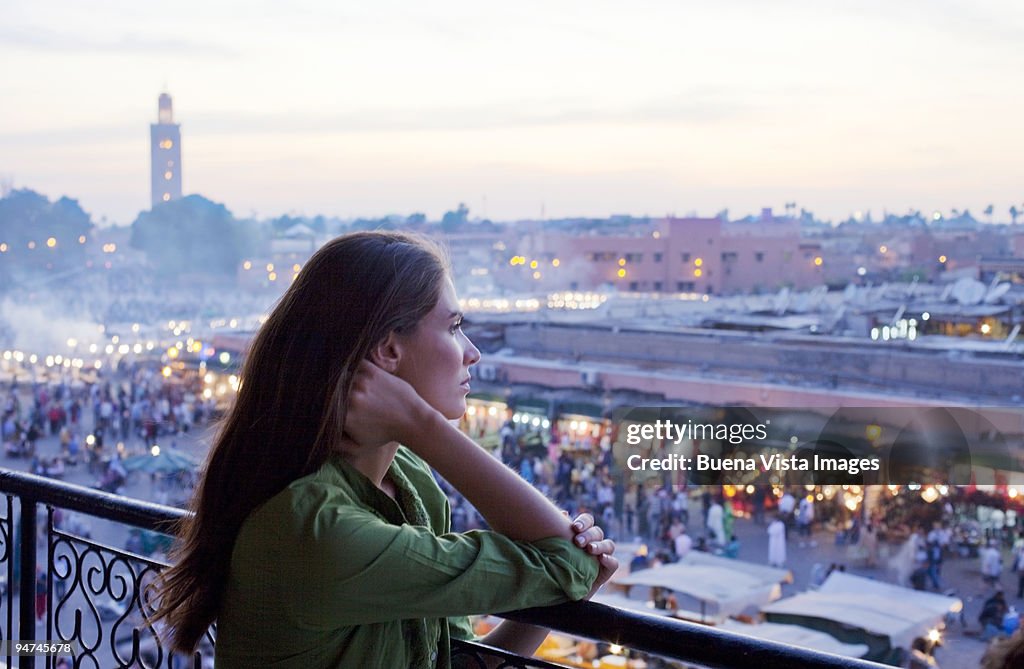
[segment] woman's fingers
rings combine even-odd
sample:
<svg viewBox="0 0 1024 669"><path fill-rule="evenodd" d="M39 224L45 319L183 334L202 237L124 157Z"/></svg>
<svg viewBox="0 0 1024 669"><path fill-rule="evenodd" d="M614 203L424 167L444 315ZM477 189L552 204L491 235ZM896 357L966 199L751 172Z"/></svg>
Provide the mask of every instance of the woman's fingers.
<svg viewBox="0 0 1024 669"><path fill-rule="evenodd" d="M598 542L604 539L603 529L598 526L593 526L588 529L575 535L574 541L578 547L583 547L595 542Z"/></svg>
<svg viewBox="0 0 1024 669"><path fill-rule="evenodd" d="M577 533L585 532L585 531L594 526L594 517L588 513L581 513L573 520L573 530Z"/></svg>
<svg viewBox="0 0 1024 669"><path fill-rule="evenodd" d="M607 540L596 541L589 544L586 549L591 555L598 556L612 555L615 549L615 545L614 541L605 539Z"/></svg>

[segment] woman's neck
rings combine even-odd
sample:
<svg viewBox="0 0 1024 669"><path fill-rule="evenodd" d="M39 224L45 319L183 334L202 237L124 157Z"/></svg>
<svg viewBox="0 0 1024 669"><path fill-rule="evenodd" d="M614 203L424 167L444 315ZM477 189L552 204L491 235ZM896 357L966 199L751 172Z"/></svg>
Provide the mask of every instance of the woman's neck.
<svg viewBox="0 0 1024 669"><path fill-rule="evenodd" d="M380 489L391 495L394 486L384 480L390 467L399 446L398 442L393 442L377 447L362 447L348 439L343 439L338 451L346 461L365 476Z"/></svg>

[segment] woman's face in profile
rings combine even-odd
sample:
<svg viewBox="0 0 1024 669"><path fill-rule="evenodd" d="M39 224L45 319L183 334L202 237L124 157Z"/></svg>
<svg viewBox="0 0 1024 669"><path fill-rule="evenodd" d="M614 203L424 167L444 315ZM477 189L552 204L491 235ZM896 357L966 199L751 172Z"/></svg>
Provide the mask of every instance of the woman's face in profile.
<svg viewBox="0 0 1024 669"><path fill-rule="evenodd" d="M450 420L460 418L466 410L466 397L469 393L470 367L480 360L480 352L461 330L462 315L451 279L445 278L438 304L419 323L412 333L399 336L402 343L402 353L395 374L410 384L424 400Z"/></svg>

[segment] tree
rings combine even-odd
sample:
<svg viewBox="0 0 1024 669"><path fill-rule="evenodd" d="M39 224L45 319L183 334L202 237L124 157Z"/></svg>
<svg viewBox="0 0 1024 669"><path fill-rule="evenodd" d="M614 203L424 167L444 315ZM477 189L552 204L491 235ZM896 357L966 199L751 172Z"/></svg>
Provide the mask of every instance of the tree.
<svg viewBox="0 0 1024 669"><path fill-rule="evenodd" d="M1009 211L1011 218L1012 224L1016 226L1016 220L1018 216L1021 212L1017 209L1015 205L1011 205Z"/></svg>
<svg viewBox="0 0 1024 669"><path fill-rule="evenodd" d="M43 195L28 189L16 189L0 199L0 242L5 243L8 250L3 254L9 271L34 273L78 267L84 264L85 246L80 239L88 236L93 227L90 217L75 200L63 197L52 203Z"/></svg>
<svg viewBox="0 0 1024 669"><path fill-rule="evenodd" d="M984 213L989 219L989 223L992 224L992 218L994 210L994 205L990 204L984 209Z"/></svg>
<svg viewBox="0 0 1024 669"><path fill-rule="evenodd" d="M452 232L460 228L467 222L468 218L469 210L465 203L459 203L458 208L454 211L447 211L442 218L441 225L443 231L448 232Z"/></svg>
<svg viewBox="0 0 1024 669"><path fill-rule="evenodd" d="M158 274L166 277L185 272L203 273L224 276L233 276L242 258L242 241L238 223L225 206L198 195L190 195L182 199L157 204L152 210L141 212L132 225L131 245L143 251Z"/></svg>

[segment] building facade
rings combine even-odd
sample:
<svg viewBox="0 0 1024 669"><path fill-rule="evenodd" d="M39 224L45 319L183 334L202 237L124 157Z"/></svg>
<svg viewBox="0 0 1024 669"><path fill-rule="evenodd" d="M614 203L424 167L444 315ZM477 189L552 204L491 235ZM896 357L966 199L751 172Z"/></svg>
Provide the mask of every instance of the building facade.
<svg viewBox="0 0 1024 669"><path fill-rule="evenodd" d="M502 268L500 283L509 288L515 287L554 290L590 290L609 285L630 292L687 293L716 295L752 292L774 292L783 287L808 288L824 282L820 243L801 237L799 224L796 220L775 218L767 210L758 222L729 222L716 218L666 218L633 235L585 235L543 231L525 237L518 251L519 256Z"/></svg>

